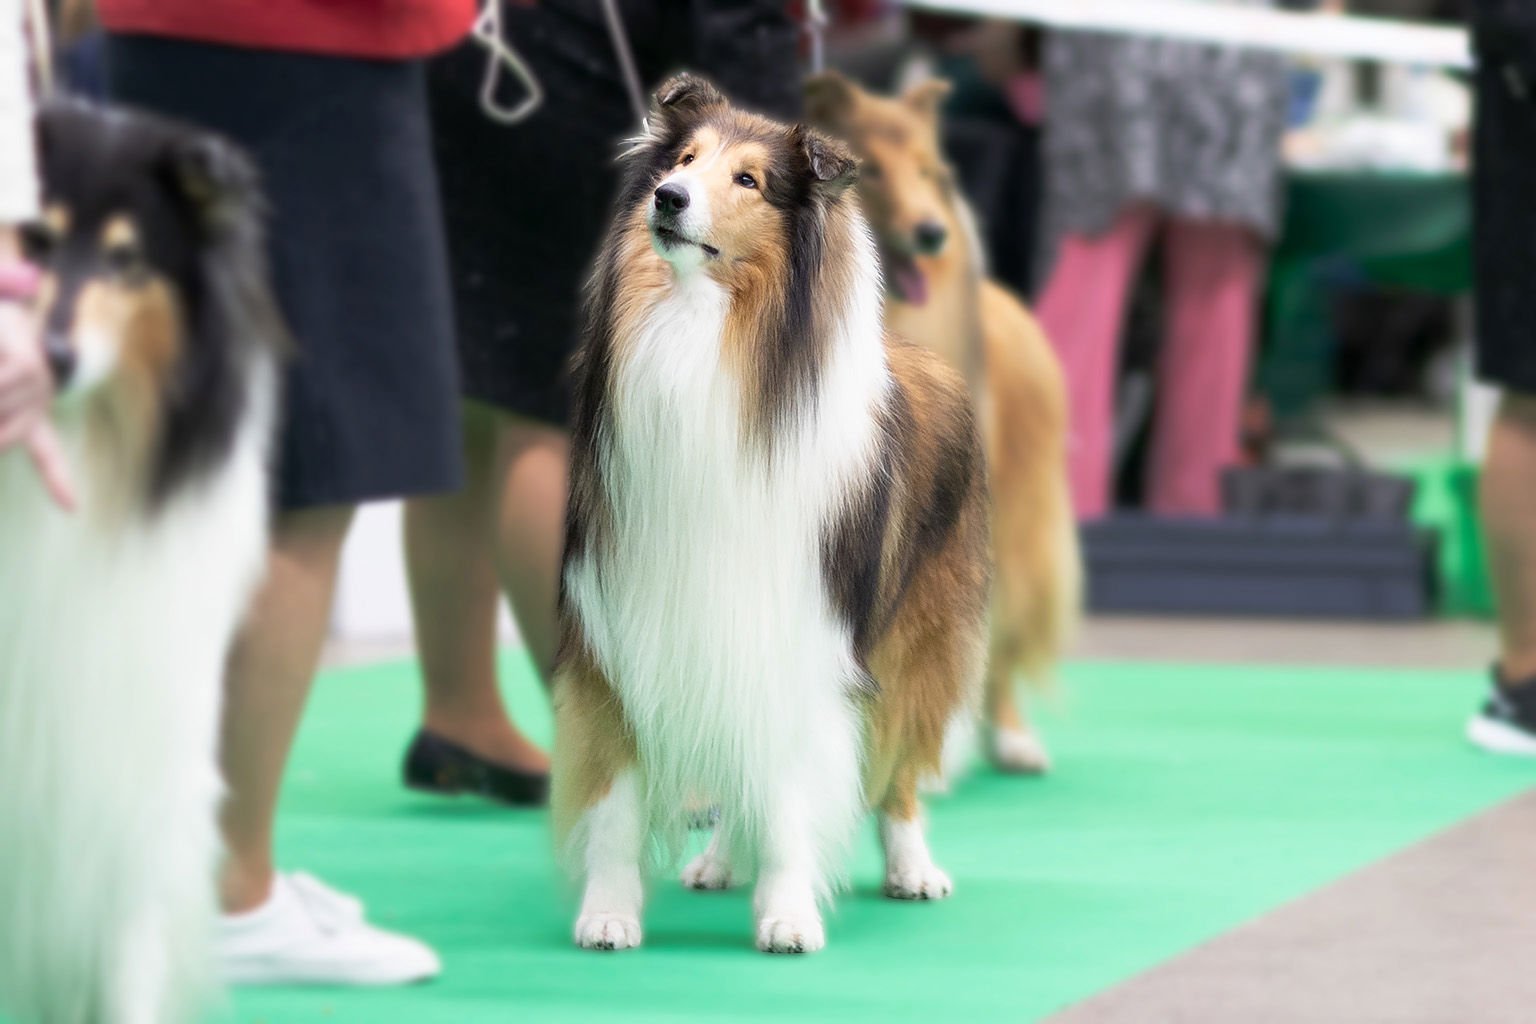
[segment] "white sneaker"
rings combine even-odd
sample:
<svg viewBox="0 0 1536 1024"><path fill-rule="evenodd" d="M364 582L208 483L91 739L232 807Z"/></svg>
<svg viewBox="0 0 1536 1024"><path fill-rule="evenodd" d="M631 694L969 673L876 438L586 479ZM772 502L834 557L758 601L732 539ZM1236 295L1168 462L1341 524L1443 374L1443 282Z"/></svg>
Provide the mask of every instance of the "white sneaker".
<svg viewBox="0 0 1536 1024"><path fill-rule="evenodd" d="M375 928L366 922L361 901L332 889L306 873L276 876L268 901L250 912L222 916L218 929L217 950L224 980L231 985L336 985L377 986L406 984L433 978L441 972L440 959L428 946L412 938Z"/></svg>

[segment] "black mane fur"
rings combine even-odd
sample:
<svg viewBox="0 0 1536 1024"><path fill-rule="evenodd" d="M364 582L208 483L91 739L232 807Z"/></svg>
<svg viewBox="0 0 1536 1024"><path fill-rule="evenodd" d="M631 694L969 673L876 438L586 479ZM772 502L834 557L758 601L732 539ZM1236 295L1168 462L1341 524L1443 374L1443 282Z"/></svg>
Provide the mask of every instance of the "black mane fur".
<svg viewBox="0 0 1536 1024"><path fill-rule="evenodd" d="M234 145L201 130L149 115L67 101L47 105L38 116L38 137L45 203L60 202L71 211L71 227L50 268L62 277L70 273L71 250L78 260L82 241L113 214L128 212L139 226L148 261L178 290L184 314L181 356L164 386L163 426L150 470L148 500L154 507L218 466L229 454L247 410L249 373L259 360L287 351L287 335L269 289L262 220L264 210L254 166Z"/></svg>

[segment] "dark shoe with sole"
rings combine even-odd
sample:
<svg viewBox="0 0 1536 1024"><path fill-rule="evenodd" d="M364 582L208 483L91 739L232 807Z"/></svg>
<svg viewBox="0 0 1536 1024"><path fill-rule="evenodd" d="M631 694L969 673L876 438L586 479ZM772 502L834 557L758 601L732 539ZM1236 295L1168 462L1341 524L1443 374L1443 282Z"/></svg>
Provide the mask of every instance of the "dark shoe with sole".
<svg viewBox="0 0 1536 1024"><path fill-rule="evenodd" d="M441 795L476 795L495 802L518 807L540 807L548 804L550 779L548 773L532 773L506 767L484 759L461 746L422 729L418 731L406 754L403 767L404 784L410 789Z"/></svg>
<svg viewBox="0 0 1536 1024"><path fill-rule="evenodd" d="M1467 727L1467 737L1472 743L1490 752L1536 758L1536 678L1514 685L1506 684L1499 669L1494 667L1492 691L1479 713L1470 720Z"/></svg>

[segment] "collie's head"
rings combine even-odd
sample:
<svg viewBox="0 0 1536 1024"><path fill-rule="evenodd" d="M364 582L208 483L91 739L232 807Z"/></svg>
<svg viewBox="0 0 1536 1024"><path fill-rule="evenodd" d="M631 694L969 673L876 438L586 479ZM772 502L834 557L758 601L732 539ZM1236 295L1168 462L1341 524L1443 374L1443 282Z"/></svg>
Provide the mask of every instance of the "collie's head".
<svg viewBox="0 0 1536 1024"><path fill-rule="evenodd" d="M632 215L642 219L656 253L680 275L703 273L732 288L760 279L786 276L796 250L814 234L824 234L824 221L857 178L857 164L844 144L801 125L787 126L735 108L707 80L685 73L666 81L657 92L646 133L628 153L627 198Z"/></svg>
<svg viewBox="0 0 1536 1024"><path fill-rule="evenodd" d="M727 310L721 334L721 362L737 375L757 426L770 427L813 390L819 369L836 341L867 320L870 335L879 334L878 258L852 189L859 169L847 146L805 125L783 125L731 106L721 93L701 77L681 73L659 88L644 133L624 155L625 172L609 239L600 256L589 295L587 360L606 360L608 351L621 351L645 311L669 295L698 287L724 296Z"/></svg>
<svg viewBox="0 0 1536 1024"><path fill-rule="evenodd" d="M965 247L965 227L954 175L943 155L939 135L939 105L950 90L948 83L934 79L915 86L898 98L875 97L835 71L811 77L806 86L807 112L813 123L849 141L862 162L859 195L878 239L888 287L900 299L920 305L928 300L928 281L936 262Z"/></svg>
<svg viewBox="0 0 1536 1024"><path fill-rule="evenodd" d="M111 449L112 459L134 463L150 499L161 497L226 453L248 407L250 378L285 345L281 323L266 286L255 172L243 155L217 137L157 118L68 102L45 107L38 117L39 154L43 181L43 215L22 230L26 254L42 271L40 302L47 354L55 378L61 417L89 424L94 444Z"/></svg>

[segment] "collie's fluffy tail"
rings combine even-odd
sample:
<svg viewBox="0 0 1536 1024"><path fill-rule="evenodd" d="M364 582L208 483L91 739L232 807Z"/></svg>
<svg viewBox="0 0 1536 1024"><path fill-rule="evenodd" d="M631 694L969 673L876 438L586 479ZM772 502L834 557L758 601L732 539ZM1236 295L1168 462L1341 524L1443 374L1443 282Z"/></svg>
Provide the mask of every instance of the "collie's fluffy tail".
<svg viewBox="0 0 1536 1024"><path fill-rule="evenodd" d="M1066 468L1067 419L1064 382L1056 357L1037 322L1017 299L993 282L982 283L981 314L986 360L986 410L988 457L991 474L996 580L993 606L992 675L997 685L1011 685L1020 676L1032 687L1048 687L1053 680L1055 667L1072 641L1080 617L1082 574L1078 535L1070 498Z"/></svg>

